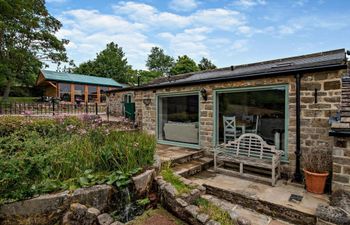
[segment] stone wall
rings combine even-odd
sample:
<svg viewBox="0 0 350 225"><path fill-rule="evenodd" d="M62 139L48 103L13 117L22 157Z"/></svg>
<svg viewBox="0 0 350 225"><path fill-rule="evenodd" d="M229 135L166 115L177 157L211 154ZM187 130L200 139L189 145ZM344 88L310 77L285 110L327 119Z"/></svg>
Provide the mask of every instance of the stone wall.
<svg viewBox="0 0 350 225"><path fill-rule="evenodd" d="M200 147L205 150L210 150L213 146L214 116L213 107L213 90L217 89L226 88L253 87L267 85L272 85L287 84L289 88L288 98L289 106L288 149L288 156L289 162L283 166L284 173L291 176L295 168L295 142L296 119L295 108L296 96L295 79L293 75L284 76L265 78L234 81L187 86L171 87L167 88L153 89L135 92L136 114L136 119L141 128L150 133L155 134L156 130L156 98L158 94L166 94L186 92L199 91L203 88L207 90L208 98L206 102L201 98L200 105L200 132L199 130ZM333 145L333 138L328 135L330 127L328 123L329 116L334 115L339 109L341 90L340 80L347 70L334 70L322 72L303 74L301 82L301 152L309 154L313 154L321 149L331 152ZM117 102L121 92L118 92L109 100ZM151 98L151 103L147 106L143 103L143 99ZM315 89L317 89L317 103L315 103Z"/></svg>
<svg viewBox="0 0 350 225"><path fill-rule="evenodd" d="M331 156L334 144L333 137L329 136L330 126L329 121L329 117L334 115L339 111L341 94L341 78L346 72L346 70L341 70L339 71L332 71L307 74L303 75L301 83L301 151L304 156L309 155L314 155L321 151L326 151ZM294 132L295 130L295 99L292 99L293 103L290 106L290 110L294 113L290 115L290 126ZM295 137L296 133L292 132L289 136L290 137L289 142L290 149L295 149ZM332 169L331 162L327 162L330 170ZM315 101L315 88L317 91L317 101ZM329 191L329 186L325 189ZM293 154L293 159L296 157Z"/></svg>
<svg viewBox="0 0 350 225"><path fill-rule="evenodd" d="M333 185L332 189L333 191L337 190L342 189L349 191L350 191L350 137L334 137L333 159L333 179L332 183Z"/></svg>
<svg viewBox="0 0 350 225"><path fill-rule="evenodd" d="M123 107L124 95L127 94L132 94L133 97L133 92L129 91L125 91L123 92L119 92L110 94L107 99L107 103L109 104L110 111L113 116L122 116L123 114Z"/></svg>
<svg viewBox="0 0 350 225"><path fill-rule="evenodd" d="M343 77L341 81L342 90L341 91L340 121L334 122L332 124L332 131L340 131L348 134L347 136L341 137L334 136L333 159L333 191L338 191L336 190L342 189L350 191L350 138L349 134L350 128L350 78L349 74Z"/></svg>
<svg viewBox="0 0 350 225"><path fill-rule="evenodd" d="M161 164L154 164L155 169L146 170L146 171L136 176L132 177L132 181L128 186L121 189L111 185L97 185L86 188L80 188L73 191L67 191L51 194L45 194L31 199L5 204L0 206L0 224L5 225L11 225L15 224L20 225L25 225L29 224L34 225L61 224L64 215L74 203L80 203L89 207L95 208L103 213L110 212L119 213L119 219L130 218L135 215L134 213L142 212L144 207L136 203L138 199L144 199L150 193L153 183L153 179L155 175L155 170L159 170ZM81 222L77 224L88 224Z"/></svg>

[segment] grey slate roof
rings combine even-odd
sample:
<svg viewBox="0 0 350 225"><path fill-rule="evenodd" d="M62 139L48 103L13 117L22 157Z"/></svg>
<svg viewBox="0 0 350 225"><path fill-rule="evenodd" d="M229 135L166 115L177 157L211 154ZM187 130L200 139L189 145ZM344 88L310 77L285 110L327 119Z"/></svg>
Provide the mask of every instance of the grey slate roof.
<svg viewBox="0 0 350 225"><path fill-rule="evenodd" d="M340 66L346 66L346 58L345 49L334 50L299 56L279 59L274 60L241 65L234 66L208 71L203 71L179 75L173 76L166 78L165 77L157 79L147 84L141 86L127 89L144 89L180 85L188 85L197 83L201 83L223 81L233 79L246 79L251 77L266 76L275 76L295 72L299 72L323 69ZM124 89L120 89L121 92Z"/></svg>

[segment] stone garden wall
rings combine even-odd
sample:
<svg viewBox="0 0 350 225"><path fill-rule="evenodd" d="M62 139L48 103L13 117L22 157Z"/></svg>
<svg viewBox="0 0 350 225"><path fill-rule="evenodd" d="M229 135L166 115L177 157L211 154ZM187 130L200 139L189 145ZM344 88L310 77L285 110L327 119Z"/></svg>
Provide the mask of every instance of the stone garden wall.
<svg viewBox="0 0 350 225"><path fill-rule="evenodd" d="M289 88L289 96L288 100L289 104L288 149L288 163L283 166L283 173L290 177L294 171L295 167L295 133L296 127L295 100L295 79L293 75L284 76L245 80L233 81L222 83L213 83L179 87L174 87L155 89L134 92L134 96L136 107L136 118L137 122L142 129L150 133L155 134L156 130L156 98L158 94L165 94L198 91L205 87L208 95L207 101L201 99L200 104L200 129L199 133L200 143L200 147L205 150L210 150L213 146L213 131L214 127L213 108L213 90L224 88L254 87L258 86L269 85L287 84ZM317 151L324 150L331 152L333 147L333 138L328 135L330 128L328 122L329 116L334 115L339 110L341 91L340 80L347 70L335 70L320 72L303 74L301 82L301 150L304 154L317 154ZM110 102L116 105L120 104L123 92L117 92L110 95ZM143 104L143 99L151 99L151 103L148 105ZM315 89L317 89L317 103L314 98ZM114 108L118 111L118 106Z"/></svg>
<svg viewBox="0 0 350 225"><path fill-rule="evenodd" d="M134 216L143 212L142 206L138 206L135 200L145 198L151 189L153 184L153 180L155 176L155 168L144 172L139 175L133 177L130 185L122 189L109 185L96 185L91 187L78 189L72 192L66 191L54 194L50 194L42 195L38 197L22 201L7 204L0 206L0 224L5 225L11 225L15 224L22 225L32 225L61 224L65 225L80 224L106 224L100 221L112 218L107 213L114 211L122 214L128 206L131 212L125 212L132 214L131 209L136 210Z"/></svg>

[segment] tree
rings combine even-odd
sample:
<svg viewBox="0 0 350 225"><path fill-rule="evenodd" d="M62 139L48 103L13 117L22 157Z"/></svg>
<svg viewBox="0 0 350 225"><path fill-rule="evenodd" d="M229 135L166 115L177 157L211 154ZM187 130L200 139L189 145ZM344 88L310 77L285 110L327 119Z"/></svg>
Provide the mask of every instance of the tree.
<svg viewBox="0 0 350 225"><path fill-rule="evenodd" d="M45 61L51 61L55 63L67 61L64 44L68 44L68 40L59 40L54 34L63 26L57 19L50 15L46 8L44 0L0 0L0 75L5 84L5 90L2 99L7 100L12 84L22 84L28 82L33 83L34 74L36 75Z"/></svg>
<svg viewBox="0 0 350 225"><path fill-rule="evenodd" d="M131 67L128 63L122 48L113 42L107 44L105 49L98 53L94 60L90 60L79 65L79 67L73 69L73 72L76 73L112 78L118 82L125 83L129 82L128 72Z"/></svg>
<svg viewBox="0 0 350 225"><path fill-rule="evenodd" d="M199 71L199 69L197 65L194 60L190 58L186 55L182 55L184 56L179 56L177 60L176 61L175 65L171 68L170 73L171 75L175 75L180 74L192 72Z"/></svg>
<svg viewBox="0 0 350 225"><path fill-rule="evenodd" d="M129 83L132 85L138 85L138 79L139 79L140 83L140 85L145 84L153 80L162 76L163 74L160 72L156 71L138 70L130 70L129 72L130 76ZM138 78L139 76L140 78Z"/></svg>
<svg viewBox="0 0 350 225"><path fill-rule="evenodd" d="M170 69L174 64L174 60L172 57L165 54L164 55L164 50L158 47L152 47L151 52L148 56L146 63L146 65L150 71L154 71L158 72L162 74L167 73L171 70Z"/></svg>
<svg viewBox="0 0 350 225"><path fill-rule="evenodd" d="M210 70L218 68L208 59L204 57L200 60L200 63L198 65L199 69L203 71L206 70Z"/></svg>

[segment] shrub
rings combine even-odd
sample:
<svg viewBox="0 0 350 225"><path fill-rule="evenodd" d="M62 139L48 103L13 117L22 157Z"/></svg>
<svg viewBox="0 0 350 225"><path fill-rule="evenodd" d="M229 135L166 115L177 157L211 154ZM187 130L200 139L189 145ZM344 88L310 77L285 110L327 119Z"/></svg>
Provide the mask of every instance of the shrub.
<svg viewBox="0 0 350 225"><path fill-rule="evenodd" d="M312 152L305 152L302 156L303 161L303 165L306 170L310 172L317 173L324 173L330 171L332 166L332 152L325 150L320 150Z"/></svg>
<svg viewBox="0 0 350 225"><path fill-rule="evenodd" d="M25 118L17 116L0 116L0 137L2 136L6 136L10 134L16 130L20 129L24 122L25 122Z"/></svg>

